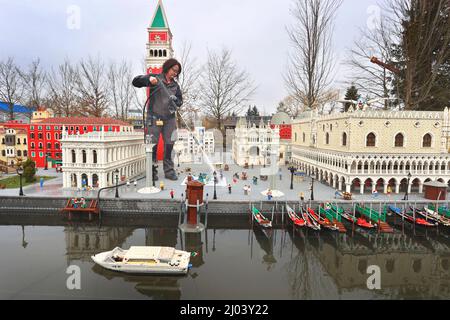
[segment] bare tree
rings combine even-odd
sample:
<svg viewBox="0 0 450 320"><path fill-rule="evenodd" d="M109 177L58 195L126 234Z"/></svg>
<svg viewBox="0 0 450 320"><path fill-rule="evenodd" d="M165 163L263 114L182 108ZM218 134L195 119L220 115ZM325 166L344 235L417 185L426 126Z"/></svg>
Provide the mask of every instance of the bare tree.
<svg viewBox="0 0 450 320"><path fill-rule="evenodd" d="M333 80L333 73L334 69L332 39L333 31L333 23L336 11L340 6L343 0L294 0L295 5L291 12L294 17L295 21L294 25L288 28L288 33L293 46L293 51L289 57L289 65L288 70L284 77L286 85L291 95L295 96L298 101L304 103L305 107L311 109L315 109L319 107L319 102Z"/></svg>
<svg viewBox="0 0 450 320"><path fill-rule="evenodd" d="M111 102L111 106L116 117L121 119L125 121L128 117L128 113L133 103L135 93L132 85L132 81L133 77L131 73L131 65L127 62L123 61L119 66L114 62L110 63L107 77L108 79L108 90Z"/></svg>
<svg viewBox="0 0 450 320"><path fill-rule="evenodd" d="M388 7L390 12L393 29L399 41L398 50L398 65L401 70L399 77L401 84L405 102L405 108L415 110L438 110L443 108L443 104L449 102L448 93L450 61L450 0L394 0L389 2Z"/></svg>
<svg viewBox="0 0 450 320"><path fill-rule="evenodd" d="M47 83L46 78L47 77L46 73L42 68L40 64L40 59L38 58L32 61L29 67L27 72L23 73L22 76L25 84L24 86L26 103L27 107L36 108L40 107L43 103L46 92L46 87Z"/></svg>
<svg viewBox="0 0 450 320"><path fill-rule="evenodd" d="M8 104L10 120L14 120L14 105L20 102L21 100L24 86L21 75L21 71L19 69L16 65L13 58L9 57L6 61L0 61L0 100Z"/></svg>
<svg viewBox="0 0 450 320"><path fill-rule="evenodd" d="M107 90L106 83L105 68L104 64L100 61L100 58L95 58L90 57L86 60L82 59L79 63L78 68L77 88L80 98L80 105L82 114L86 116L101 117L103 116L108 107Z"/></svg>
<svg viewBox="0 0 450 320"><path fill-rule="evenodd" d="M378 98L392 98L399 95L394 93L397 91L392 86L393 75L390 71L372 63L370 58L375 57L386 63L391 63L393 59L392 50L392 42L391 37L392 33L389 27L386 23L384 19L381 19L379 24L370 29L361 29L361 38L357 41L355 41L353 46L350 50L350 55L346 62L352 69L351 83L360 91L372 97ZM388 109L390 105L389 100L384 99L384 108Z"/></svg>
<svg viewBox="0 0 450 320"><path fill-rule="evenodd" d="M199 93L198 80L201 74L201 70L197 63L197 59L192 57L191 52L192 47L190 43L184 42L180 52L179 60L182 66L182 71L178 77L178 81L183 97L183 106L178 110L189 126L193 126L193 119L198 115L199 109L198 105L199 101L198 102ZM182 123L181 119L178 119L178 126L181 127Z"/></svg>
<svg viewBox="0 0 450 320"><path fill-rule="evenodd" d="M56 70L52 69L51 73L47 76L48 90L48 96L46 102L47 106L54 111L55 115L66 117L80 114L79 113L79 106L78 102L79 100L76 89L78 76L77 75L76 70L67 58L62 64L60 64Z"/></svg>
<svg viewBox="0 0 450 320"><path fill-rule="evenodd" d="M222 121L226 115L232 112L240 112L239 108L243 106L255 92L256 88L250 78L249 74L245 70L240 70L238 66L232 59L230 50L224 48L219 54L209 51L208 54L208 60L201 78L199 99L200 105L206 114L216 119L221 130L222 128Z"/></svg>
<svg viewBox="0 0 450 320"><path fill-rule="evenodd" d="M294 96L290 95L282 100L279 104L278 109L277 107L277 112L283 112L287 113L290 117L295 118L297 118L303 110L304 105L299 102Z"/></svg>

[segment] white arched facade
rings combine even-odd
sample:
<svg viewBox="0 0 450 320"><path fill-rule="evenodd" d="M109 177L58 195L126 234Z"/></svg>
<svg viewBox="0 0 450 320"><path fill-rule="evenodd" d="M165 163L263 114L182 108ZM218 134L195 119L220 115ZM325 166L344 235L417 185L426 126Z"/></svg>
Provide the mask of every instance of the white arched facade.
<svg viewBox="0 0 450 320"><path fill-rule="evenodd" d="M293 162L308 175L315 176L317 180L325 183L336 189L348 192L369 193L376 188L379 192L387 193L389 185L393 193L405 192L407 187L409 192L423 192L423 183L430 181L440 181L450 185L450 154L434 155L375 155L361 154L350 155L342 153L303 149L298 147L294 147ZM408 173L412 174L408 184Z"/></svg>
<svg viewBox="0 0 450 320"><path fill-rule="evenodd" d="M96 188L101 188L115 185L116 181L115 176L115 171L119 169L119 182L124 179L130 179L140 174L145 171L145 152L142 133L132 132L94 132L82 135L64 135L62 140L63 182L63 188L80 188L84 185ZM83 161L83 151L86 155L86 162Z"/></svg>

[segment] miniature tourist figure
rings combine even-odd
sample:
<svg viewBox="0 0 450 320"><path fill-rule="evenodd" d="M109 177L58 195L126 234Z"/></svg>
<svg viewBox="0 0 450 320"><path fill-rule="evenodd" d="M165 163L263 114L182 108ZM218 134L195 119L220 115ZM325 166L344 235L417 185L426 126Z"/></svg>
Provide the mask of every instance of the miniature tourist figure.
<svg viewBox="0 0 450 320"><path fill-rule="evenodd" d="M137 179L135 179L134 182L134 187L137 187Z"/></svg>
<svg viewBox="0 0 450 320"><path fill-rule="evenodd" d="M164 181L161 181L160 184L160 189L163 190L164 190L165 184L164 186Z"/></svg>
<svg viewBox="0 0 450 320"><path fill-rule="evenodd" d="M387 194L390 198L392 191L392 189L390 185L389 185L387 189Z"/></svg>
<svg viewBox="0 0 450 320"><path fill-rule="evenodd" d="M335 199L337 199L340 195L340 193L336 188L335 193Z"/></svg>
<svg viewBox="0 0 450 320"><path fill-rule="evenodd" d="M42 176L40 179L40 188L42 189L44 185L44 179Z"/></svg>
<svg viewBox="0 0 450 320"><path fill-rule="evenodd" d="M375 188L372 192L372 194L373 198L377 198L378 196L378 192Z"/></svg>
<svg viewBox="0 0 450 320"><path fill-rule="evenodd" d="M282 170L280 167L278 173L280 181L282 181Z"/></svg>
<svg viewBox="0 0 450 320"><path fill-rule="evenodd" d="M272 191L269 189L267 193L268 200L271 201L273 197Z"/></svg>
<svg viewBox="0 0 450 320"><path fill-rule="evenodd" d="M174 195L175 193L174 189L171 189L170 193L171 199L174 199Z"/></svg>
<svg viewBox="0 0 450 320"><path fill-rule="evenodd" d="M138 76L132 81L133 86L140 88L147 87L151 87L150 91L149 106L147 112L147 116L148 122L145 124L154 144L153 151L153 162L157 163L157 151L160 133L163 135L164 145L164 159L163 163L165 178L174 181L178 180L174 167L174 163L172 159L172 151L174 146L173 137L173 133L177 130L176 115L177 109L183 105L182 92L176 80L182 69L181 64L175 59L171 58L164 63L162 69L162 73L158 75L152 74ZM157 181L157 169L154 167L155 177Z"/></svg>
<svg viewBox="0 0 450 320"><path fill-rule="evenodd" d="M248 194L248 187L246 184L243 189L244 191L244 195L247 196Z"/></svg>
<svg viewBox="0 0 450 320"><path fill-rule="evenodd" d="M300 194L300 199L303 203L305 198L304 192L300 192L299 196Z"/></svg>
<svg viewBox="0 0 450 320"><path fill-rule="evenodd" d="M255 175L253 178L253 184L256 185L258 184L258 179Z"/></svg>
<svg viewBox="0 0 450 320"><path fill-rule="evenodd" d="M231 184L228 184L228 189L230 195L232 192L232 188Z"/></svg>

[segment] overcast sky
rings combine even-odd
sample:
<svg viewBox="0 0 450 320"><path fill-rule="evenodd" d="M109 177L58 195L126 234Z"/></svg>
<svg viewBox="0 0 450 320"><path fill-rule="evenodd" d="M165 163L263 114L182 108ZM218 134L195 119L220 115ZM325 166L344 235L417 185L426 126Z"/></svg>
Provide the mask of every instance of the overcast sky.
<svg viewBox="0 0 450 320"><path fill-rule="evenodd" d="M45 67L56 66L67 57L75 62L89 55L99 55L106 60L128 60L134 64L138 73L145 53L147 38L147 29L157 5L157 0L97 0L93 1L83 0L0 0L0 60L10 56L14 57L19 65L25 66L39 56ZM268 113L275 111L277 105L287 94L283 81L282 74L287 62L287 55L290 45L285 28L293 22L290 13L293 0L164 0L163 2L173 36L175 52L185 42L192 43L192 56L197 58L200 63L205 61L207 50L218 50L224 46L233 50L233 57L251 76L258 88L252 103ZM339 66L353 42L359 38L359 28L366 28L376 11L376 0L345 0L337 13L334 41L336 58ZM342 67L338 69L335 87L344 93L348 75ZM75 23L79 11L79 25Z"/></svg>

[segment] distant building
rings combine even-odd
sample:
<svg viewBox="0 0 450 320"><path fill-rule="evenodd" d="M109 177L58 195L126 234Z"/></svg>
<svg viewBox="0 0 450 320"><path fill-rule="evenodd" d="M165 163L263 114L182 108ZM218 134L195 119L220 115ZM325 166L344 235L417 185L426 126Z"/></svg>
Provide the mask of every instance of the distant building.
<svg viewBox="0 0 450 320"><path fill-rule="evenodd" d="M179 159L180 163L202 162L204 157L203 150L208 157L214 155L215 149L215 141L213 131L206 131L204 127L196 126L193 132L186 129L181 129L177 131L178 139L177 144L181 145L180 150Z"/></svg>
<svg viewBox="0 0 450 320"><path fill-rule="evenodd" d="M277 162L279 161L280 139L278 127L273 129L261 119L258 128L256 124L245 120L245 118L241 118L238 122L235 131L235 136L233 140L232 147L233 158L236 163L241 166L245 166L245 164L259 166L270 165L274 154Z"/></svg>
<svg viewBox="0 0 450 320"><path fill-rule="evenodd" d="M14 167L20 162L26 161L28 157L28 132L29 124L24 123L21 121L13 120L15 121L10 121L0 124L0 165L2 165L3 171L7 171L7 167Z"/></svg>
<svg viewBox="0 0 450 320"><path fill-rule="evenodd" d="M109 118L73 117L59 117L57 118L45 118L38 121L34 121L30 124L29 137L29 153L31 158L35 161L38 168L44 168L47 161L47 167L55 167L62 164L62 151L61 140L64 132L70 135L81 135L92 132L118 132L122 131L126 128L130 128L129 124L125 122Z"/></svg>
<svg viewBox="0 0 450 320"><path fill-rule="evenodd" d="M280 165L290 164L292 156L292 121L288 114L284 113L285 112L281 112L274 115L271 120L270 127L273 129L278 129L280 134L280 147L279 151Z"/></svg>
<svg viewBox="0 0 450 320"><path fill-rule="evenodd" d="M13 110L14 120L22 121L24 123L29 123L34 109L25 106L19 105L14 105ZM5 122L11 120L10 115L9 105L8 104L4 102L0 102L0 122Z"/></svg>

